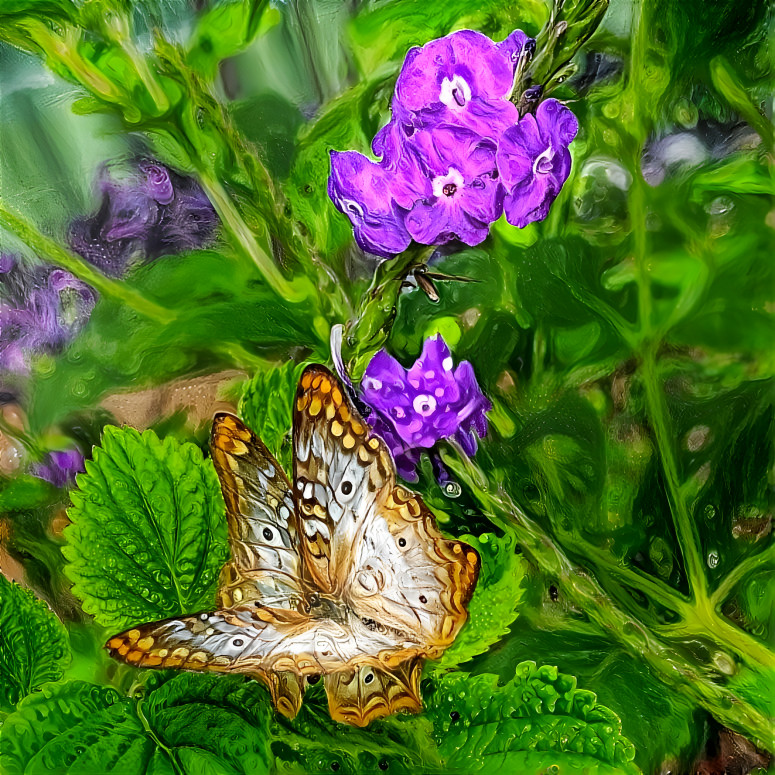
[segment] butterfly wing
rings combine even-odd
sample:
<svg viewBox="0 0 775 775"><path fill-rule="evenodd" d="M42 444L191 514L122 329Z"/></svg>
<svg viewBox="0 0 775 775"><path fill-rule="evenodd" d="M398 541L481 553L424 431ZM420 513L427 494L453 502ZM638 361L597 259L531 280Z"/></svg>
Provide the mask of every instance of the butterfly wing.
<svg viewBox="0 0 775 775"><path fill-rule="evenodd" d="M392 669L370 664L361 666L349 671L341 671L328 675L324 678L331 717L335 720L363 728L374 720L400 711L415 713L422 709L420 694L420 681L422 670L422 658L414 658L403 662Z"/></svg>
<svg viewBox="0 0 775 775"><path fill-rule="evenodd" d="M356 620L352 625L327 618L313 619L297 611L276 609L253 604L187 616L174 617L134 627L111 638L106 644L111 656L136 667L165 669L176 668L189 670L247 674L262 681L269 687L275 706L279 711L292 718L301 706L304 691L310 678L341 670L344 664L369 662L392 669L392 664L379 662L372 654L388 649L391 643L383 634L369 631Z"/></svg>
<svg viewBox="0 0 775 775"><path fill-rule="evenodd" d="M476 582L480 560L474 549L461 542L444 539L436 529L434 517L416 494L396 485L394 463L383 441L370 430L331 373L321 366L309 366L303 374L297 392L294 421L294 493L299 523L299 548L306 567L321 589L344 600L364 623L374 623L391 635L396 649L420 647L433 658L450 645L467 618L466 606Z"/></svg>
<svg viewBox="0 0 775 775"><path fill-rule="evenodd" d="M258 598L263 604L283 608L296 608L301 595L301 565L296 543L296 529L293 498L290 485L281 467L260 439L245 426L240 419L230 413L217 413L214 418L210 442L212 459L219 478L226 506L229 538L233 560L225 567L221 579L221 604L225 607Z"/></svg>

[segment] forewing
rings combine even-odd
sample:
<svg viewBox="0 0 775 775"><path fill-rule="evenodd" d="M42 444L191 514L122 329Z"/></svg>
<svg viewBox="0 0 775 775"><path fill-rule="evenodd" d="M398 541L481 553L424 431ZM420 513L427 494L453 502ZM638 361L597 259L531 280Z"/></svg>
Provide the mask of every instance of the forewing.
<svg viewBox="0 0 775 775"><path fill-rule="evenodd" d="M347 398L335 377L322 366L309 366L301 376L297 393L294 418L294 493L299 524L299 545L306 569L322 593L341 595L352 563L352 552L368 521L373 517L378 496L381 491L392 486L394 478L392 460L378 439L370 436L366 425Z"/></svg>
<svg viewBox="0 0 775 775"><path fill-rule="evenodd" d="M210 442L211 454L220 482L226 506L229 538L233 560L223 571L220 590L222 606L231 606L256 598L266 605L285 608L296 608L300 595L301 564L296 543L296 529L293 498L290 485L281 467L258 437L249 430L239 418L229 413L218 413L214 418Z"/></svg>
<svg viewBox="0 0 775 775"><path fill-rule="evenodd" d="M422 669L422 658L415 658L406 661L391 669L366 664L352 670L344 670L328 675L324 678L331 717L335 720L360 727L365 726L374 720L399 711L414 713L421 711L420 681Z"/></svg>
<svg viewBox="0 0 775 775"><path fill-rule="evenodd" d="M299 523L299 546L306 565L323 591L340 596L364 622L374 622L392 635L396 648L418 647L434 658L450 645L467 618L466 605L474 590L480 561L475 551L464 543L443 538L436 527L435 520L419 496L395 484L395 468L389 452L380 438L372 434L334 377L324 367L312 366L303 373L297 393L294 422L295 461L294 487Z"/></svg>

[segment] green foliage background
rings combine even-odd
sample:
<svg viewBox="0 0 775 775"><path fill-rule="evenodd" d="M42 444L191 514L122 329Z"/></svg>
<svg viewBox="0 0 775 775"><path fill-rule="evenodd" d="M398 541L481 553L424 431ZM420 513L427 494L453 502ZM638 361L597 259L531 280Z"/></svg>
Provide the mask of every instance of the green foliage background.
<svg viewBox="0 0 775 775"><path fill-rule="evenodd" d="M393 84L407 48L466 26L501 39L517 26L546 43L546 2L415 0L186 3L180 0L5 1L0 8L0 217L2 248L62 265L97 288L101 297L88 326L61 355L36 359L29 379L18 381L28 419L21 440L30 462L69 438L91 458L75 490L59 491L22 472L0 483L3 549L22 566L29 592L0 576L0 771L94 773L431 772L689 772L725 725L772 754L775 677L772 569L774 208L771 14L762 0L612 0L600 25L573 60L579 72L556 87L580 119L570 178L546 221L518 231L501 220L481 246L434 258L434 270L476 278L476 283L440 283L437 305L416 289L402 289L404 258L379 268L355 249L349 224L326 197L329 149L368 151L371 136L387 120ZM489 434L473 462L443 450L460 487L442 492L426 464L419 486L445 531L477 546L484 564L467 627L442 660L426 668L422 716L390 718L361 731L331 722L318 686L294 723L272 714L264 688L243 678L140 671L109 661L101 644L126 625L212 606L219 568L227 555L222 500L205 450L208 426L179 414L160 418L152 430L119 429L101 402L105 396L237 367L249 377L231 392L241 414L286 465L293 386L303 362L330 362L329 335L334 324L345 325L345 355L356 371L382 343L409 364L427 336L440 330L458 359L469 359L493 405ZM68 222L97 206L91 185L100 164L140 149L199 179L223 222L215 247L136 266L123 282L101 276L63 249ZM536 62L534 77L557 84L554 68L593 28L600 1L567 0L568 36ZM684 138L665 162L664 141ZM68 505L70 526L57 528Z"/></svg>

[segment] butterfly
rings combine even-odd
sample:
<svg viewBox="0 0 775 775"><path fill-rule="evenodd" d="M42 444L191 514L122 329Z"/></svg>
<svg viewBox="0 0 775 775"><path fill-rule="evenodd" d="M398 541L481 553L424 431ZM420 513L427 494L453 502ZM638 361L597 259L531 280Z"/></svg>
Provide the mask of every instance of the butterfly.
<svg viewBox="0 0 775 775"><path fill-rule="evenodd" d="M467 606L476 584L480 562L477 552L465 543L444 538L420 496L397 484L393 460L384 442L368 428L337 379L324 367L312 364L302 373L295 398L293 424L293 486L263 442L232 413L215 414L209 446L225 500L232 558L220 574L217 609L136 626L111 638L106 646L113 656L135 666L247 674L267 685L276 709L291 719L299 712L306 688L322 678L332 719L358 726L398 711L421 711L420 678L424 659L436 659L451 645L467 618Z"/></svg>

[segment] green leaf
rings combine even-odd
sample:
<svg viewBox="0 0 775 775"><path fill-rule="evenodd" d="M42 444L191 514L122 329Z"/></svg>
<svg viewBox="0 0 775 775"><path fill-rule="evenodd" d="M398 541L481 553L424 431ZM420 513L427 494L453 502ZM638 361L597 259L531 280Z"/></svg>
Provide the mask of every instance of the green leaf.
<svg viewBox="0 0 775 775"><path fill-rule="evenodd" d="M44 683L60 679L71 658L70 649L66 632L62 624L44 602L36 598L31 592L8 580L0 572L0 712L12 709L20 700L38 690Z"/></svg>
<svg viewBox="0 0 775 775"><path fill-rule="evenodd" d="M94 449L94 459L86 464L86 473L78 476L79 489L70 493L74 505L69 512L73 524L65 530L67 545L63 550L68 563L66 573L74 582L73 591L83 602L84 611L93 614L100 625L117 631L129 625L197 611L212 605L220 570L228 555L222 498L215 471L196 446L169 438L161 441L154 432L106 426L101 447Z"/></svg>
<svg viewBox="0 0 775 775"><path fill-rule="evenodd" d="M432 720L440 752L451 772L545 772L547 767L555 766L563 773L601 772L635 773L639 770L633 763L635 748L621 733L621 723L614 712L597 703L594 693L576 688L576 679L548 666L538 667L532 661L517 665L515 677L502 687L496 676L488 674L471 677L461 673L450 674L438 682L432 695L427 700L427 713Z"/></svg>
<svg viewBox="0 0 775 775"><path fill-rule="evenodd" d="M573 609L567 611L567 602L561 588L557 600L547 593L548 580L532 577L522 605L519 625L515 633L499 647L478 658L472 666L471 673L496 674L503 683L512 679L515 664L528 659L556 665L561 672L574 675L583 686L597 695L598 701L613 710L621 720L623 732L636 748L635 761L644 772L663 772L676 762L693 760L701 742L703 717L690 698L669 690L651 673L645 663L613 644L609 637L591 633L588 624L579 621Z"/></svg>
<svg viewBox="0 0 775 775"><path fill-rule="evenodd" d="M502 40L516 27L535 33L546 16L546 6L536 0L528 0L514 6L494 0L473 4L464 0L452 0L414 4L409 7L400 0L390 0L386 2L365 4L363 9L353 21L351 27L353 49L362 72L372 73L386 62L403 58L411 47L445 35L456 29L466 28L478 30L497 40Z"/></svg>
<svg viewBox="0 0 775 775"><path fill-rule="evenodd" d="M276 714L272 726L272 751L278 764L278 771L292 775L326 775L334 771L341 775L360 775L364 773L381 772L387 766L387 772L408 775L419 772L429 775L444 772L432 735L433 729L428 719L423 716L396 715L379 720L362 729L338 723L332 720L328 711L325 693L319 685L308 691L299 715L292 722Z"/></svg>
<svg viewBox="0 0 775 775"><path fill-rule="evenodd" d="M249 46L256 38L264 33L279 21L280 13L274 8L267 8L268 4L267 0L248 0L233 2L221 2L216 4L201 15L198 21L189 46L187 61L192 68L198 71L206 78L212 80L216 75L219 62L235 55Z"/></svg>
<svg viewBox="0 0 775 775"><path fill-rule="evenodd" d="M268 748L266 734L269 713L266 692L255 682L229 676L181 674L154 689L163 679L158 677L149 683L150 693L144 698L123 697L113 689L79 681L47 686L39 693L27 699L5 722L0 747L0 768L7 775L41 775L53 772L70 772L82 775L179 775L183 773L207 773L211 775L258 775L268 772Z"/></svg>
<svg viewBox="0 0 775 775"><path fill-rule="evenodd" d="M287 473L291 470L292 459L291 430L294 399L298 380L306 364L296 364L290 361L277 368L257 373L246 387L238 409L243 420L261 439Z"/></svg>
<svg viewBox="0 0 775 775"><path fill-rule="evenodd" d="M28 475L23 474L5 482L0 492L0 512L12 511L35 508L51 501L57 494L57 489L44 480Z"/></svg>
<svg viewBox="0 0 775 775"><path fill-rule="evenodd" d="M475 592L468 606L469 619L451 647L443 655L440 661L432 664L434 669L444 669L462 664L487 651L509 633L511 625L518 616L518 608L524 592L522 585L525 577L525 561L517 551L516 541L512 535L498 537L493 534L485 534L480 536L464 535L459 538L474 547L479 553L481 560L481 567Z"/></svg>

